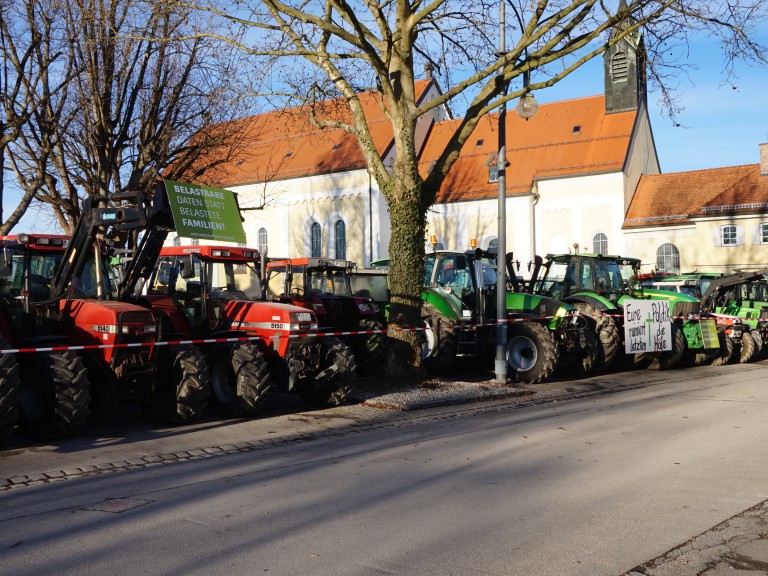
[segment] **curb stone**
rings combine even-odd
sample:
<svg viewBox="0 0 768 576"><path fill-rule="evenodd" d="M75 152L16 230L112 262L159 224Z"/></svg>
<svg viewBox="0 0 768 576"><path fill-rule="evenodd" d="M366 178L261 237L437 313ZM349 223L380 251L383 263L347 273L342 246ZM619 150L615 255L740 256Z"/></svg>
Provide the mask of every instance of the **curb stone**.
<svg viewBox="0 0 768 576"><path fill-rule="evenodd" d="M512 386L485 382L476 383L472 382L457 381L455 382L438 382L427 386L417 387L406 387L390 389L382 393L363 389L353 392L353 400L359 401L362 405L373 408L408 411L492 400L498 400L533 395L533 391L516 388Z"/></svg>

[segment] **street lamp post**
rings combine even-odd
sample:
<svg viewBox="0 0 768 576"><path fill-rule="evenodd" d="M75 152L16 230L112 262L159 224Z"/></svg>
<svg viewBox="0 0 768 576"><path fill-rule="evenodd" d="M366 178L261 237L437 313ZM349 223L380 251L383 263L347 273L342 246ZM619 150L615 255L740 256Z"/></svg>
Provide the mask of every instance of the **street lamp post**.
<svg viewBox="0 0 768 576"><path fill-rule="evenodd" d="M497 300L495 376L495 383L506 383L507 377L506 344L507 340L506 287L506 133L506 118L507 106L505 101L501 104L498 120L498 154L497 158L498 176L498 229L497 252ZM537 113L538 106L532 94L526 92L520 99L516 107L517 113L527 120ZM499 0L499 53L501 57L505 53L505 0ZM500 80L503 84L502 99L507 96L508 83L503 80L503 66L500 72ZM527 73L524 77L527 86Z"/></svg>

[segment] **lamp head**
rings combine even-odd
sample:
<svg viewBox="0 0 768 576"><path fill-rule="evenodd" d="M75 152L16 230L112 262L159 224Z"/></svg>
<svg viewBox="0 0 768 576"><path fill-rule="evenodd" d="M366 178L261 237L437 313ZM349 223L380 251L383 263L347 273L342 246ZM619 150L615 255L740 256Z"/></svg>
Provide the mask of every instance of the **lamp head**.
<svg viewBox="0 0 768 576"><path fill-rule="evenodd" d="M538 104L532 93L526 93L520 98L516 107L516 110L519 116L527 120L533 117L538 112Z"/></svg>

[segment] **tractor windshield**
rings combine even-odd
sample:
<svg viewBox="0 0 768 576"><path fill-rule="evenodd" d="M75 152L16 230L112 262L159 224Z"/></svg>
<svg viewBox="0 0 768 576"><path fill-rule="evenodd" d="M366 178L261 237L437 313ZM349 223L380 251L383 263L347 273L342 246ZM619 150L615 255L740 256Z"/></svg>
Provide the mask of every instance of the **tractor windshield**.
<svg viewBox="0 0 768 576"><path fill-rule="evenodd" d="M29 277L30 281L29 294L31 301L40 301L48 299L50 294L50 283L56 268L62 256L63 252L42 252L38 253L31 253L29 259ZM5 297L12 298L20 296L24 287L24 260L25 254L20 250L9 249L8 267L3 270L4 275L0 277L0 294Z"/></svg>
<svg viewBox="0 0 768 576"><path fill-rule="evenodd" d="M434 281L433 285L439 286L449 293L454 293L459 295L474 291L472 279L472 271L469 260L464 254L440 254L435 264L434 277Z"/></svg>
<svg viewBox="0 0 768 576"><path fill-rule="evenodd" d="M212 262L212 266L210 271L209 276L213 290L219 290L239 293L237 297L241 298L244 294L249 300L259 300L261 296L260 278L258 269L251 263L245 262L223 261Z"/></svg>
<svg viewBox="0 0 768 576"><path fill-rule="evenodd" d="M596 281L594 289L599 293L608 293L610 294L623 293L623 283L622 266L619 262L612 260L597 260L595 270Z"/></svg>
<svg viewBox="0 0 768 576"><path fill-rule="evenodd" d="M345 269L325 268L311 268L307 270L307 283L310 294L328 296L352 296L347 274Z"/></svg>
<svg viewBox="0 0 768 576"><path fill-rule="evenodd" d="M549 266L544 276L535 287L534 292L552 297L562 297L566 295L573 286L573 272L570 258L552 259Z"/></svg>
<svg viewBox="0 0 768 576"><path fill-rule="evenodd" d="M207 291L213 298L259 300L261 296L260 276L257 267L250 262L202 260L198 257L163 256L158 261L147 292L151 294L176 294L193 293L200 294L205 280ZM190 265L191 269L182 274L182 269ZM207 267L203 278L203 266Z"/></svg>

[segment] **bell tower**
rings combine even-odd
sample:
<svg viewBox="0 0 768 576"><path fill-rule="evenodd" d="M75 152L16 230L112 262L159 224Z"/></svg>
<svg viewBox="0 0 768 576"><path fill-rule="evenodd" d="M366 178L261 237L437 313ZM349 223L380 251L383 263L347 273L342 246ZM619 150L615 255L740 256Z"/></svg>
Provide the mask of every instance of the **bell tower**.
<svg viewBox="0 0 768 576"><path fill-rule="evenodd" d="M646 98L646 55L640 30L631 32L610 47L604 54L604 88L606 113L622 112L639 108L641 103L645 104ZM611 40L622 34L635 22L627 15L611 32ZM620 0L618 11L626 10L626 1Z"/></svg>

